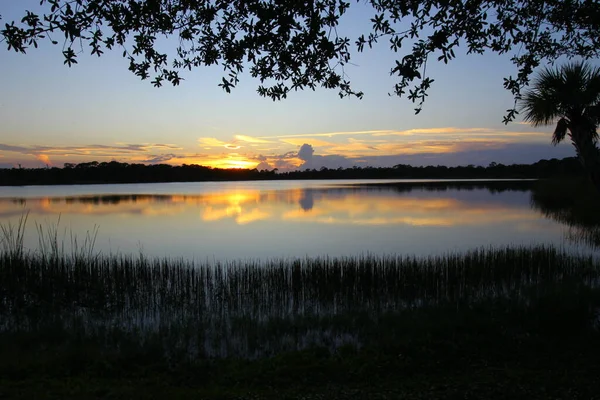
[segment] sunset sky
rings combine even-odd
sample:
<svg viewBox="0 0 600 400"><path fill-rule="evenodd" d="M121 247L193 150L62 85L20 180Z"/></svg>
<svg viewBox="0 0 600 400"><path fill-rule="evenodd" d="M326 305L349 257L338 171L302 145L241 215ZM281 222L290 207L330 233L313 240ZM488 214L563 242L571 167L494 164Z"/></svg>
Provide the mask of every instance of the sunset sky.
<svg viewBox="0 0 600 400"><path fill-rule="evenodd" d="M127 70L128 64L119 51L109 52L99 58L81 54L73 68L64 67L61 47L46 43L24 55L8 52L2 43L0 53L0 167L11 167L19 164L30 167L94 161L188 164L194 163L216 167L236 167L285 170L305 168L366 166L391 166L399 163L417 165L486 165L493 161L507 164L536 162L540 159L575 155L572 146L567 143L554 147L550 144L551 127L535 129L518 121L506 126L501 123L505 110L512 107L512 96L502 88L503 77L516 74L508 56L457 54L458 58L447 64L430 62L427 70L435 81L422 113L414 115L414 106L408 99L387 96L396 81L387 72L395 60L404 54L393 54L383 42L376 49L355 56L346 70L356 89L365 91L364 99L340 99L335 91L324 90L297 92L279 102L259 97L256 91L257 81L244 74L238 87L228 94L217 86L222 72L221 68L200 68L183 74L185 81L178 87L153 88L149 81L141 81ZM353 3L339 32L354 37L368 29L370 15L361 4ZM0 0L1 24L22 16L26 8L35 9L39 1L25 0Z"/></svg>

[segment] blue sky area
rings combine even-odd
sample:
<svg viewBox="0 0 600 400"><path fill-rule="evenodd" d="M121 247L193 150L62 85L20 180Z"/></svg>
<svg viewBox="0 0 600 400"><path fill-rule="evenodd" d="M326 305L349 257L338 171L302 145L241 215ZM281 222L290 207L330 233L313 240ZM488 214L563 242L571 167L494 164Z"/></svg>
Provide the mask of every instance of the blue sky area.
<svg viewBox="0 0 600 400"><path fill-rule="evenodd" d="M192 163L220 167L276 168L284 169L363 166L391 166L399 163L417 165L486 165L493 161L501 163L531 163L543 158L574 156L574 149L568 142L555 147L550 144L551 127L536 130L518 120L506 126L501 123L505 110L512 107L512 97L502 86L503 78L516 73L508 55L466 55L466 49L448 64L429 62L428 70L435 81L420 115L414 115L414 105L407 99L388 96L395 82L388 69L405 54L391 52L385 42L365 53L354 53L353 64L346 69L355 89L366 92L362 100L351 98L340 99L336 92L323 89L293 93L285 100L277 102L259 97L256 91L259 82L246 75L229 95L218 87L221 68L199 68L183 74L184 80L180 86L155 88L147 81L141 81L128 70L128 63L118 51L108 52L99 58L82 54L73 68L64 66L60 47L45 42L25 55L8 52L3 44L0 51L0 166L7 167L19 164L29 167L93 161ZM354 39L369 26L370 11L365 5L353 3L339 30ZM22 16L25 9L39 9L39 0L0 0L1 24Z"/></svg>

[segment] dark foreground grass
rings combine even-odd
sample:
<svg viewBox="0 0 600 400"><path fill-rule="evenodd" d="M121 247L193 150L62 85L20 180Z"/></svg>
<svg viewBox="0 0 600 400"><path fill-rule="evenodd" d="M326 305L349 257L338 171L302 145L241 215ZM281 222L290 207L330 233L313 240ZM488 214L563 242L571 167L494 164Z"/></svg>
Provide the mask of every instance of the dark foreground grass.
<svg viewBox="0 0 600 400"><path fill-rule="evenodd" d="M176 260L92 256L84 252L68 256L51 253L4 252L0 258L0 398L315 398L357 398L476 399L480 398L593 399L600 393L600 334L598 330L600 303L600 266L593 259L567 255L551 247L482 249L466 253L427 258L365 256L360 258L284 260L204 266Z"/></svg>

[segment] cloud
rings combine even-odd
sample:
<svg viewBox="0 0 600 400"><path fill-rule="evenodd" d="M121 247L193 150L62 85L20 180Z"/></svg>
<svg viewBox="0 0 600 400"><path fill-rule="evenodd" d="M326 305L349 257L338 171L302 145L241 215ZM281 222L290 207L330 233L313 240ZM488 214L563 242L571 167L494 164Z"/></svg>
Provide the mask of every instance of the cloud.
<svg viewBox="0 0 600 400"><path fill-rule="evenodd" d="M46 163L51 159L56 163L62 162L109 161L182 164L197 164L219 168L249 168L290 170L327 167L332 168L370 165L374 166L395 165L408 159L412 163L426 162L443 164L454 163L458 153L469 163L486 165L492 161L505 163L502 159L510 160L507 149L521 149L516 145L532 144L531 149L542 149L538 154L572 154L572 148L560 145L558 149L551 149L549 145L549 133L515 125L512 130L479 127L471 128L444 127L401 130L370 130L257 137L239 134L227 141L212 137L198 138L198 144L207 150L204 154L184 153L182 147L166 143L134 143L98 144L71 146L53 146L0 144L0 156L4 156L3 160L11 164L23 163L37 166L39 161ZM532 150L528 162L535 162L537 152ZM517 152L513 158L523 159L527 155ZM483 159L483 157L502 157L498 159Z"/></svg>
<svg viewBox="0 0 600 400"><path fill-rule="evenodd" d="M511 143L543 143L547 141L547 133L540 131L514 131L492 128L476 127L472 128L448 127L437 127L435 128L420 128L405 130L378 130L287 135L280 135L272 137L287 145L302 146L309 144L313 149L318 148L318 153L311 160L299 154L301 168L335 167L336 162L340 166L353 165L365 163L357 160L361 157L370 157L418 154L430 154L453 153L486 149L500 149ZM331 137L345 135L351 137L333 139L329 141L319 139L319 137ZM268 151L277 149L261 149L262 154ZM287 167L293 167L297 164L286 163ZM360 137L352 137L352 135L363 135Z"/></svg>
<svg viewBox="0 0 600 400"><path fill-rule="evenodd" d="M128 150L134 152L140 151L159 150L180 150L183 148L177 145L169 144L162 144L158 143L150 144L137 144L117 143L117 145L123 146L119 149Z"/></svg>
<svg viewBox="0 0 600 400"><path fill-rule="evenodd" d="M214 138L199 138L198 141L200 145L207 146L213 146L220 147L218 146L224 147L227 143L218 139Z"/></svg>
<svg viewBox="0 0 600 400"><path fill-rule="evenodd" d="M304 143L301 147L298 153L298 158L306 162L310 162L312 160L314 152L312 145Z"/></svg>
<svg viewBox="0 0 600 400"><path fill-rule="evenodd" d="M264 161L261 161L256 167L256 169L260 171L265 170L272 170L273 168L268 162Z"/></svg>
<svg viewBox="0 0 600 400"><path fill-rule="evenodd" d="M324 167L329 169L346 168L350 168L358 164L354 159L353 159L340 155L315 155L312 160L312 165L310 168L319 169ZM303 165L303 168L309 168L308 165Z"/></svg>
<svg viewBox="0 0 600 400"><path fill-rule="evenodd" d="M179 146L170 144L154 143L131 144L125 143L113 145L103 145L61 146L19 146L0 143L0 151L6 152L7 161L14 165L21 163L25 165L35 166L39 164L29 163L22 157L7 154L14 153L29 156L31 160L35 159L50 165L50 157L56 162L57 158L62 162L84 162L93 160L104 161L138 162L145 163L161 163L169 161L173 161L204 164L204 161L215 163L217 159L227 158L229 155L216 155L185 153L179 154L173 151L183 149ZM158 152L148 153L153 150L170 150L164 153ZM255 164L248 163L250 167Z"/></svg>
<svg viewBox="0 0 600 400"><path fill-rule="evenodd" d="M203 154L194 153L196 154L187 153L181 154L168 153L166 154L158 154L134 158L136 162L147 163L167 163L176 165L187 164L196 164L208 167L217 168L246 168L251 169L255 168L258 162L255 158L235 153Z"/></svg>
<svg viewBox="0 0 600 400"><path fill-rule="evenodd" d="M303 161L298 158L298 152L294 151L290 151L283 154L278 155L274 154L268 155L258 154L260 155L251 156L250 159L257 163L256 168L260 170L264 169L268 169L270 170L276 168L281 171L287 171L296 170L302 165Z"/></svg>
<svg viewBox="0 0 600 400"><path fill-rule="evenodd" d="M472 149L465 147L457 151L451 152L424 153L402 154L379 156L368 156L360 158L363 165L369 165L377 167L390 167L399 164L404 164L416 166L438 165L453 166L477 165L486 166L491 162L495 162L507 165L514 164L527 164L536 162L542 159L561 158L575 156L575 152L571 146L555 146L533 143L506 143L501 146Z"/></svg>
<svg viewBox="0 0 600 400"><path fill-rule="evenodd" d="M273 166L281 171L329 168L329 169L346 168L358 166L390 167L400 164L406 164L416 166L438 165L455 166L472 164L486 166L493 161L504 164L523 164L535 162L541 159L562 158L575 155L572 147L563 145L558 146L536 143L517 143L506 141L492 141L478 138L471 140L446 141L438 140L421 141L417 143L391 143L380 146L379 151L374 151L367 155L361 154L352 155L334 154L318 154L310 143L304 143L297 153L289 152L279 156L259 156L262 170Z"/></svg>
<svg viewBox="0 0 600 400"><path fill-rule="evenodd" d="M172 145L156 144L119 144L111 146L112 145L97 145L78 146L32 146L33 151L51 154L88 155L117 155L144 152L157 149L168 149L170 150L181 149L180 147Z"/></svg>
<svg viewBox="0 0 600 400"><path fill-rule="evenodd" d="M281 156L275 157L274 165L280 170L313 169L328 168L348 168L357 164L354 161L342 155L315 155L315 150L311 144L304 143L297 153L289 152Z"/></svg>
<svg viewBox="0 0 600 400"><path fill-rule="evenodd" d="M142 160L138 160L143 163L158 164L166 162L180 157L181 156L171 153L168 154L152 155Z"/></svg>
<svg viewBox="0 0 600 400"><path fill-rule="evenodd" d="M101 145L97 144L93 145L73 146L17 146L4 144L0 144L0 151L12 152L36 156L40 154L80 155L114 156L115 155L145 152L155 149L162 149L177 150L182 147L166 144L129 144Z"/></svg>
<svg viewBox="0 0 600 400"><path fill-rule="evenodd" d="M534 131L515 131L487 128L465 128L443 127L441 128L427 128L398 131L390 131L386 133L381 133L373 134L372 137L392 137L401 138L402 142L414 141L419 137L426 138L432 136L437 136L439 140L481 140L485 139L489 140L494 139L498 140L515 139L523 139L531 141L542 141L547 140L548 133L540 130Z"/></svg>
<svg viewBox="0 0 600 400"><path fill-rule="evenodd" d="M395 132L392 130L365 130L361 131L350 131L332 132L324 133L302 134L282 135L278 135L269 137L265 136L259 138L275 138L279 139L284 138L294 138L317 137L329 137L345 135L365 135L384 134L390 132Z"/></svg>
<svg viewBox="0 0 600 400"><path fill-rule="evenodd" d="M494 129L486 128L467 128L445 127L441 127L439 128L420 128L398 131L394 131L382 132L373 134L373 136L381 136L398 135L405 136L421 134L433 135L448 134L455 134L478 133L486 133L494 132Z"/></svg>
<svg viewBox="0 0 600 400"><path fill-rule="evenodd" d="M46 154L38 154L34 156L40 161L46 165L52 165L51 161L48 155Z"/></svg>
<svg viewBox="0 0 600 400"><path fill-rule="evenodd" d="M241 141L249 143L259 144L270 143L275 143L271 140L266 140L263 138L257 138L245 135L235 135L235 139Z"/></svg>
<svg viewBox="0 0 600 400"><path fill-rule="evenodd" d="M513 121L512 124L523 125L529 126L533 126L533 123L524 121Z"/></svg>
<svg viewBox="0 0 600 400"><path fill-rule="evenodd" d="M239 149L241 146L226 142L220 140L215 138L202 138L198 139L198 141L201 146L218 147L223 147L229 149Z"/></svg>
<svg viewBox="0 0 600 400"><path fill-rule="evenodd" d="M216 147L222 147L226 148L230 150L236 150L241 148L242 146L236 144L237 140L235 140L232 142L227 142L214 138L201 138L197 140L201 146Z"/></svg>
<svg viewBox="0 0 600 400"><path fill-rule="evenodd" d="M0 143L0 151L17 152L21 153L30 154L30 149L26 147L20 146L15 146L11 145L3 144Z"/></svg>
<svg viewBox="0 0 600 400"><path fill-rule="evenodd" d="M308 141L314 146L324 146L322 147L331 146L336 146L336 143L334 143L317 139L313 139L305 137L300 138L281 139L282 142L293 145L300 146Z"/></svg>

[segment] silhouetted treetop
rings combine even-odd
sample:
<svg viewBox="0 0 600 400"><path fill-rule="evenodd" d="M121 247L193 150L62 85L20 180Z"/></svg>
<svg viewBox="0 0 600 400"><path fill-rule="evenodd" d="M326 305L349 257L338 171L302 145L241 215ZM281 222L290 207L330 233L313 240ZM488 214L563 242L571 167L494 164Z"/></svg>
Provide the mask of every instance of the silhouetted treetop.
<svg viewBox="0 0 600 400"><path fill-rule="evenodd" d="M62 168L24 168L0 169L0 185L24 185L131 183L170 182L227 181L272 180L318 179L504 179L545 178L559 176L572 176L581 174L582 167L575 157L561 159L542 160L530 165L515 164L511 165L495 164L487 167L463 166L452 167L440 166L418 167L400 164L393 167L360 167L331 169L325 168L280 172L276 170L238 169L229 169L213 168L194 164L190 165L173 166L166 164L145 165L116 162L99 162L95 161L76 164L68 163Z"/></svg>
<svg viewBox="0 0 600 400"><path fill-rule="evenodd" d="M156 87L168 82L177 86L183 79L180 72L202 66L221 65L225 72L219 85L228 92L237 85L240 74L246 69L259 80L258 93L274 100L285 98L291 90L322 87L338 90L340 96L363 96L361 91L354 90L343 68L350 62L352 50L362 51L380 40L387 40L392 51L401 53L389 72L399 79L392 90L395 95L406 96L417 104L416 112L420 110L432 81L426 74L426 62L432 58L446 63L454 58L457 47L462 44L468 53L512 53L512 60L516 67L516 75L505 78L504 85L517 99L535 67L544 62L553 62L562 56L589 58L598 57L600 38L600 8L595 0L368 0L371 12L371 30L351 38L338 35L337 28L352 3L341 0L41 0L39 10L25 11L21 21L7 23L0 32L0 38L10 50L24 53L44 39L59 45L68 66L77 63L78 52L86 49L100 57L106 49L118 49L130 61L129 69L142 79L149 79ZM165 50L164 36L177 38L172 48ZM511 120L517 112L514 108L506 114L505 121Z"/></svg>

